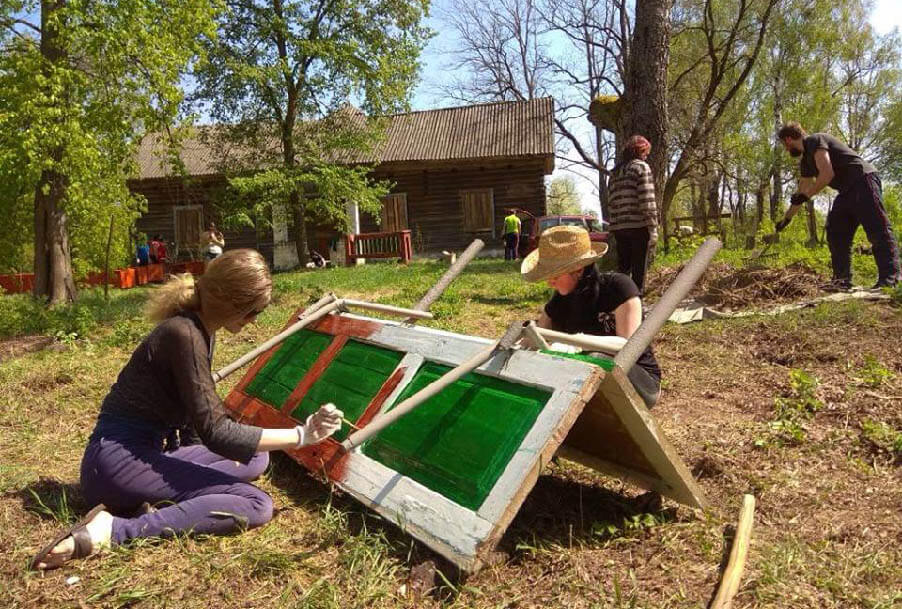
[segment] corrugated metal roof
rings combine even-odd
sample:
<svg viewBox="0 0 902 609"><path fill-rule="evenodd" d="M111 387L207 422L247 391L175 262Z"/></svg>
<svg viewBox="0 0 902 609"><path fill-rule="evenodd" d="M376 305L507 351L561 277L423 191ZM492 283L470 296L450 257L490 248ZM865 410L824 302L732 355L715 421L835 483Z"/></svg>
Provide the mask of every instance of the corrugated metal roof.
<svg viewBox="0 0 902 609"><path fill-rule="evenodd" d="M553 102L552 97L518 102L498 102L451 108L413 112L391 116L384 141L375 153L345 159L349 163L386 163L491 159L519 157L554 157ZM196 137L183 140L180 155L189 175L218 175L222 151ZM165 147L156 133L144 137L138 152L139 179L167 177L172 174L165 159Z"/></svg>

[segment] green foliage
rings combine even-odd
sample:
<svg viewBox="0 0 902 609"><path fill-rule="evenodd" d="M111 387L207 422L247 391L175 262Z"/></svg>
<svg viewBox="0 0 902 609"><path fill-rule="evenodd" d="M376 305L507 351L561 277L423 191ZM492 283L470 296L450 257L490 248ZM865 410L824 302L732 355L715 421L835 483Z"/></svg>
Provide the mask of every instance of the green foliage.
<svg viewBox="0 0 902 609"><path fill-rule="evenodd" d="M823 405L816 393L819 383L816 377L800 369L791 369L790 374L790 389L787 395L775 398L775 419L768 424L769 437L760 437L755 440L755 446L761 448L775 441L779 444L802 444L806 437L805 424Z"/></svg>
<svg viewBox="0 0 902 609"><path fill-rule="evenodd" d="M580 195L573 177L568 175L564 175L551 180L547 190L546 197L547 214L552 215L577 215L583 213Z"/></svg>
<svg viewBox="0 0 902 609"><path fill-rule="evenodd" d="M127 324L136 311L140 311L147 290L112 291L110 300L104 299L101 289L85 290L81 298L75 303L47 308L26 294L7 295L0 297L0 338L6 337L38 334L50 336L83 338L93 333L101 323L119 320L113 334L112 344L125 346L136 336L118 325ZM150 326L144 325L145 330Z"/></svg>
<svg viewBox="0 0 902 609"><path fill-rule="evenodd" d="M34 240L34 197L43 171L54 171L64 176L65 191L59 205L67 213L75 275L103 265L111 216L115 230L111 256L115 265L129 256L128 230L142 208L143 200L129 193L125 181L135 173L134 151L144 131L161 129L175 119L182 96L178 85L186 67L199 50L196 41L199 32L213 33L211 18L217 4L203 0L163 3L152 0L76 2L61 3L53 10L37 0L27 0L0 4L0 90L4 91L0 99L0 270L21 269L30 263L28 247ZM55 40L59 55L42 54L39 37L54 31L60 33ZM43 29L36 31L24 23L40 23L40 11L45 10ZM14 23L19 19L19 27L5 27L6 23Z"/></svg>
<svg viewBox="0 0 902 609"><path fill-rule="evenodd" d="M861 385L872 388L877 388L892 381L896 376L894 372L882 364L873 356L867 355L862 366L857 370L855 380Z"/></svg>
<svg viewBox="0 0 902 609"><path fill-rule="evenodd" d="M427 0L377 0L365 3L340 0L316 7L307 2L291 0L279 3L237 0L218 19L218 35L203 41L207 52L195 71L198 85L195 97L203 109L223 126L206 134L225 153L218 161L231 177L232 200L222 210L229 224L265 224L271 216L287 212L288 223L310 219L342 229L347 228L346 202L355 201L360 209L377 215L389 184L370 182L366 162L374 160L373 150L382 136L385 122L377 117L403 109L417 79L418 56L430 33L420 24L429 6ZM370 118L348 104L354 99ZM248 175L266 166L264 173ZM359 162L352 168L347 161Z"/></svg>
<svg viewBox="0 0 902 609"><path fill-rule="evenodd" d="M884 422L867 419L863 419L860 424L862 432L862 437L873 446L878 449L886 452L898 458L902 457L902 430L896 430L890 425Z"/></svg>

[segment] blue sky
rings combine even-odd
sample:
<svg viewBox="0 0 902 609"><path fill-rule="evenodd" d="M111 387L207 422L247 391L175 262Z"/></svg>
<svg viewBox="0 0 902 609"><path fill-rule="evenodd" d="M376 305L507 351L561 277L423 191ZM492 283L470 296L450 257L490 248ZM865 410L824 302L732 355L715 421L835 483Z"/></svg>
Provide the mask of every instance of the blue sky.
<svg viewBox="0 0 902 609"><path fill-rule="evenodd" d="M434 0L432 6L432 16L429 21L431 27L438 33L430 42L422 57L423 65L423 79L416 91L412 103L413 109L417 110L461 105L444 97L437 89L439 84L447 82L453 60L449 50L454 48L456 41L454 34L444 27L440 17L448 0ZM902 30L902 0L875 0L872 24L879 33L884 34L895 28ZM598 206L596 182L592 173L587 170L576 181L582 197L584 207L597 210ZM559 160L553 177L573 173L561 170Z"/></svg>

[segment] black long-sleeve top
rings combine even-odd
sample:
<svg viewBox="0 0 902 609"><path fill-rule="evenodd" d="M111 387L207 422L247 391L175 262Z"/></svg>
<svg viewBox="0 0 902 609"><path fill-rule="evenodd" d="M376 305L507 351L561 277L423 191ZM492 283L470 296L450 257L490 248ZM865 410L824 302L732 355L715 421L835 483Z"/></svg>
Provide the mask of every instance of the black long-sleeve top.
<svg viewBox="0 0 902 609"><path fill-rule="evenodd" d="M145 421L157 428L193 432L208 449L224 457L246 463L254 456L262 432L262 428L236 423L230 419L216 391L211 371L213 340L195 313L185 312L161 322L136 349L101 405L101 413Z"/></svg>

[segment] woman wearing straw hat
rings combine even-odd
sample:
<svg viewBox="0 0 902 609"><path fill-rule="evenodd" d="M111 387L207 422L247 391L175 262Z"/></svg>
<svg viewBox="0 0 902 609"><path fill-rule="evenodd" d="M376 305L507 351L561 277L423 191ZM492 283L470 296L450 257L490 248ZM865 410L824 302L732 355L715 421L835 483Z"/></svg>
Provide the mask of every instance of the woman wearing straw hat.
<svg viewBox="0 0 902 609"><path fill-rule="evenodd" d="M546 280L555 293L545 306L537 322L540 327L571 333L584 333L602 336L619 336L628 339L638 327L642 318L642 306L638 287L627 275L619 273L599 273L594 263L605 254L608 248L606 243L591 244L587 231L577 226L557 226L544 231L540 237L538 247L525 258L521 266L521 274L525 280L532 282ZM650 346L643 353L627 375L648 407L655 405L660 392L661 372Z"/></svg>

